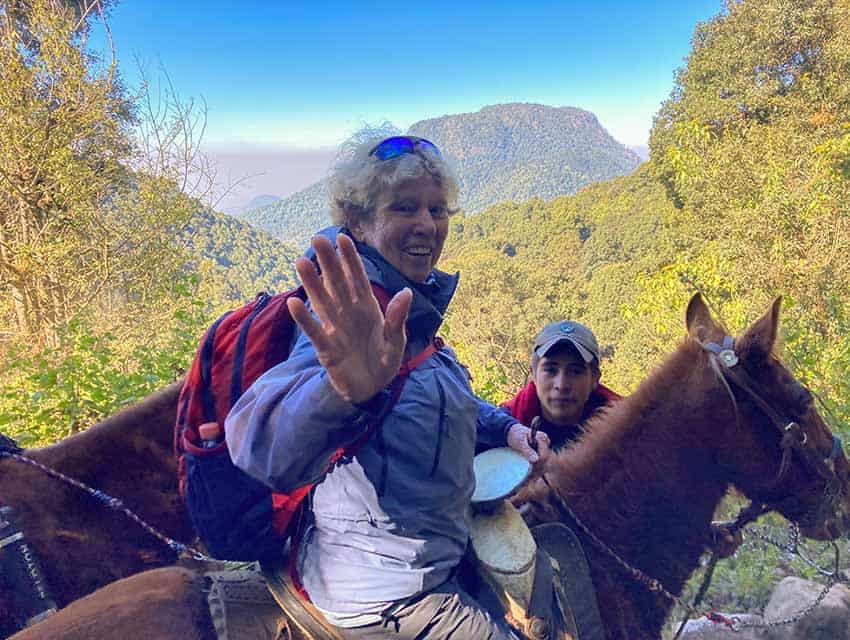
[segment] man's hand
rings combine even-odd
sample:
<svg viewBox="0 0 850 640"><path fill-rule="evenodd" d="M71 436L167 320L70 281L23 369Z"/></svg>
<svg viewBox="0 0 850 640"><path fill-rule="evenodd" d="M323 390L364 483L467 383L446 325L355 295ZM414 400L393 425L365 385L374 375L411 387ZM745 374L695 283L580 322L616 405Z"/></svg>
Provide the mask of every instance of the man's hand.
<svg viewBox="0 0 850 640"><path fill-rule="evenodd" d="M543 465L550 452L549 444L550 444L548 435L542 431L535 432L535 440L533 445L531 439L532 430L528 427L520 423L516 423L509 430L507 438L508 445L513 449L523 455L528 461L534 465Z"/></svg>

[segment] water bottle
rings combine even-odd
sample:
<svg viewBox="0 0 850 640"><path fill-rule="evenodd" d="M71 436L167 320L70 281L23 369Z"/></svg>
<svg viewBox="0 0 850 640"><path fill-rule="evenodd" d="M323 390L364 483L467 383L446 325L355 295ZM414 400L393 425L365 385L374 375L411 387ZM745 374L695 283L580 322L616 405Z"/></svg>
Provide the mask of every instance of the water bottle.
<svg viewBox="0 0 850 640"><path fill-rule="evenodd" d="M223 440L223 431L218 422L209 422L201 424L198 428L198 432L202 443L202 448L207 449L216 448Z"/></svg>
<svg viewBox="0 0 850 640"><path fill-rule="evenodd" d="M11 507L3 505L0 509L0 579L9 590L15 622L21 630L40 621L57 611L57 606L49 593L47 585L34 553L27 543L23 532L14 520Z"/></svg>

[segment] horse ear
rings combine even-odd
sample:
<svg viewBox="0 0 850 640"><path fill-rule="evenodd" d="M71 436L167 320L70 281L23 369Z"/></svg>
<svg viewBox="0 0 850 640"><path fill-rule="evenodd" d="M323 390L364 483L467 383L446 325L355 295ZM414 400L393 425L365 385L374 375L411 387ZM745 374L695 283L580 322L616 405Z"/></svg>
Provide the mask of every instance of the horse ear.
<svg viewBox="0 0 850 640"><path fill-rule="evenodd" d="M747 330L741 340L742 346L742 350L757 355L767 357L772 351L777 337L781 302L781 297L777 297L773 302L769 310Z"/></svg>
<svg viewBox="0 0 850 640"><path fill-rule="evenodd" d="M704 342L710 338L710 334L717 329L716 325L707 306L699 293L695 293L688 305L686 313L686 326L690 337L702 342Z"/></svg>

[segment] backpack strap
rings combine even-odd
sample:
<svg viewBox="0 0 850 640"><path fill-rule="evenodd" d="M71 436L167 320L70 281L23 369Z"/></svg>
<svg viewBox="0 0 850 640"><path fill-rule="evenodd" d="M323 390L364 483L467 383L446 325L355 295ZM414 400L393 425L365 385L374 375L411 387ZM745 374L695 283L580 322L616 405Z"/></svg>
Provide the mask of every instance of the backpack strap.
<svg viewBox="0 0 850 640"><path fill-rule="evenodd" d="M206 334L201 351L200 358L200 371L202 390L202 403L205 422L216 422L216 406L212 383L212 367L214 351L215 338L218 327L230 316L232 312L228 311L216 320Z"/></svg>
<svg viewBox="0 0 850 640"><path fill-rule="evenodd" d="M236 403L243 393L242 382L242 377L245 353L247 345L248 333L251 327L253 321L257 316L268 304L272 297L263 291L257 296L256 305L253 310L244 321L241 325L237 341L234 357L231 378L231 385L229 406L233 407ZM299 286L298 293L301 289Z"/></svg>

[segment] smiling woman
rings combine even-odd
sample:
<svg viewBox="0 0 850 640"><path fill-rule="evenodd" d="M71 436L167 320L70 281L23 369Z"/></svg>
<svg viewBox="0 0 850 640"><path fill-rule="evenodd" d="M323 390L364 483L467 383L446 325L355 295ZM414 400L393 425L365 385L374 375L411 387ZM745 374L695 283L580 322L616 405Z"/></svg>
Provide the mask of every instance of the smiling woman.
<svg viewBox="0 0 850 640"><path fill-rule="evenodd" d="M530 429L473 394L467 374L452 351L436 335L456 287L458 276L436 270L458 194L458 180L436 146L423 138L398 136L368 141L350 149L331 175L333 220L344 228L337 236L314 238L315 263L303 257L295 264L309 301L289 297L287 305L299 327L288 359L260 376L234 406L225 423L226 439L233 463L277 492L290 493L313 481L311 525L300 538L297 557L289 559L314 605L342 638L442 638L451 635L508 640L516 635L460 587L454 576L470 537L466 515L474 487L473 460L476 444L486 448L511 444L531 461L539 458L529 444ZM347 464L329 465L328 461L339 446L351 452ZM383 314L373 291L389 298Z"/></svg>
<svg viewBox="0 0 850 640"><path fill-rule="evenodd" d="M366 219L356 218L348 222L348 226L358 240L376 248L383 256L407 278L415 282L424 282L439 259L448 230L448 213L443 192L438 182L428 174L417 178L406 179L381 194L377 200L374 214Z"/></svg>

